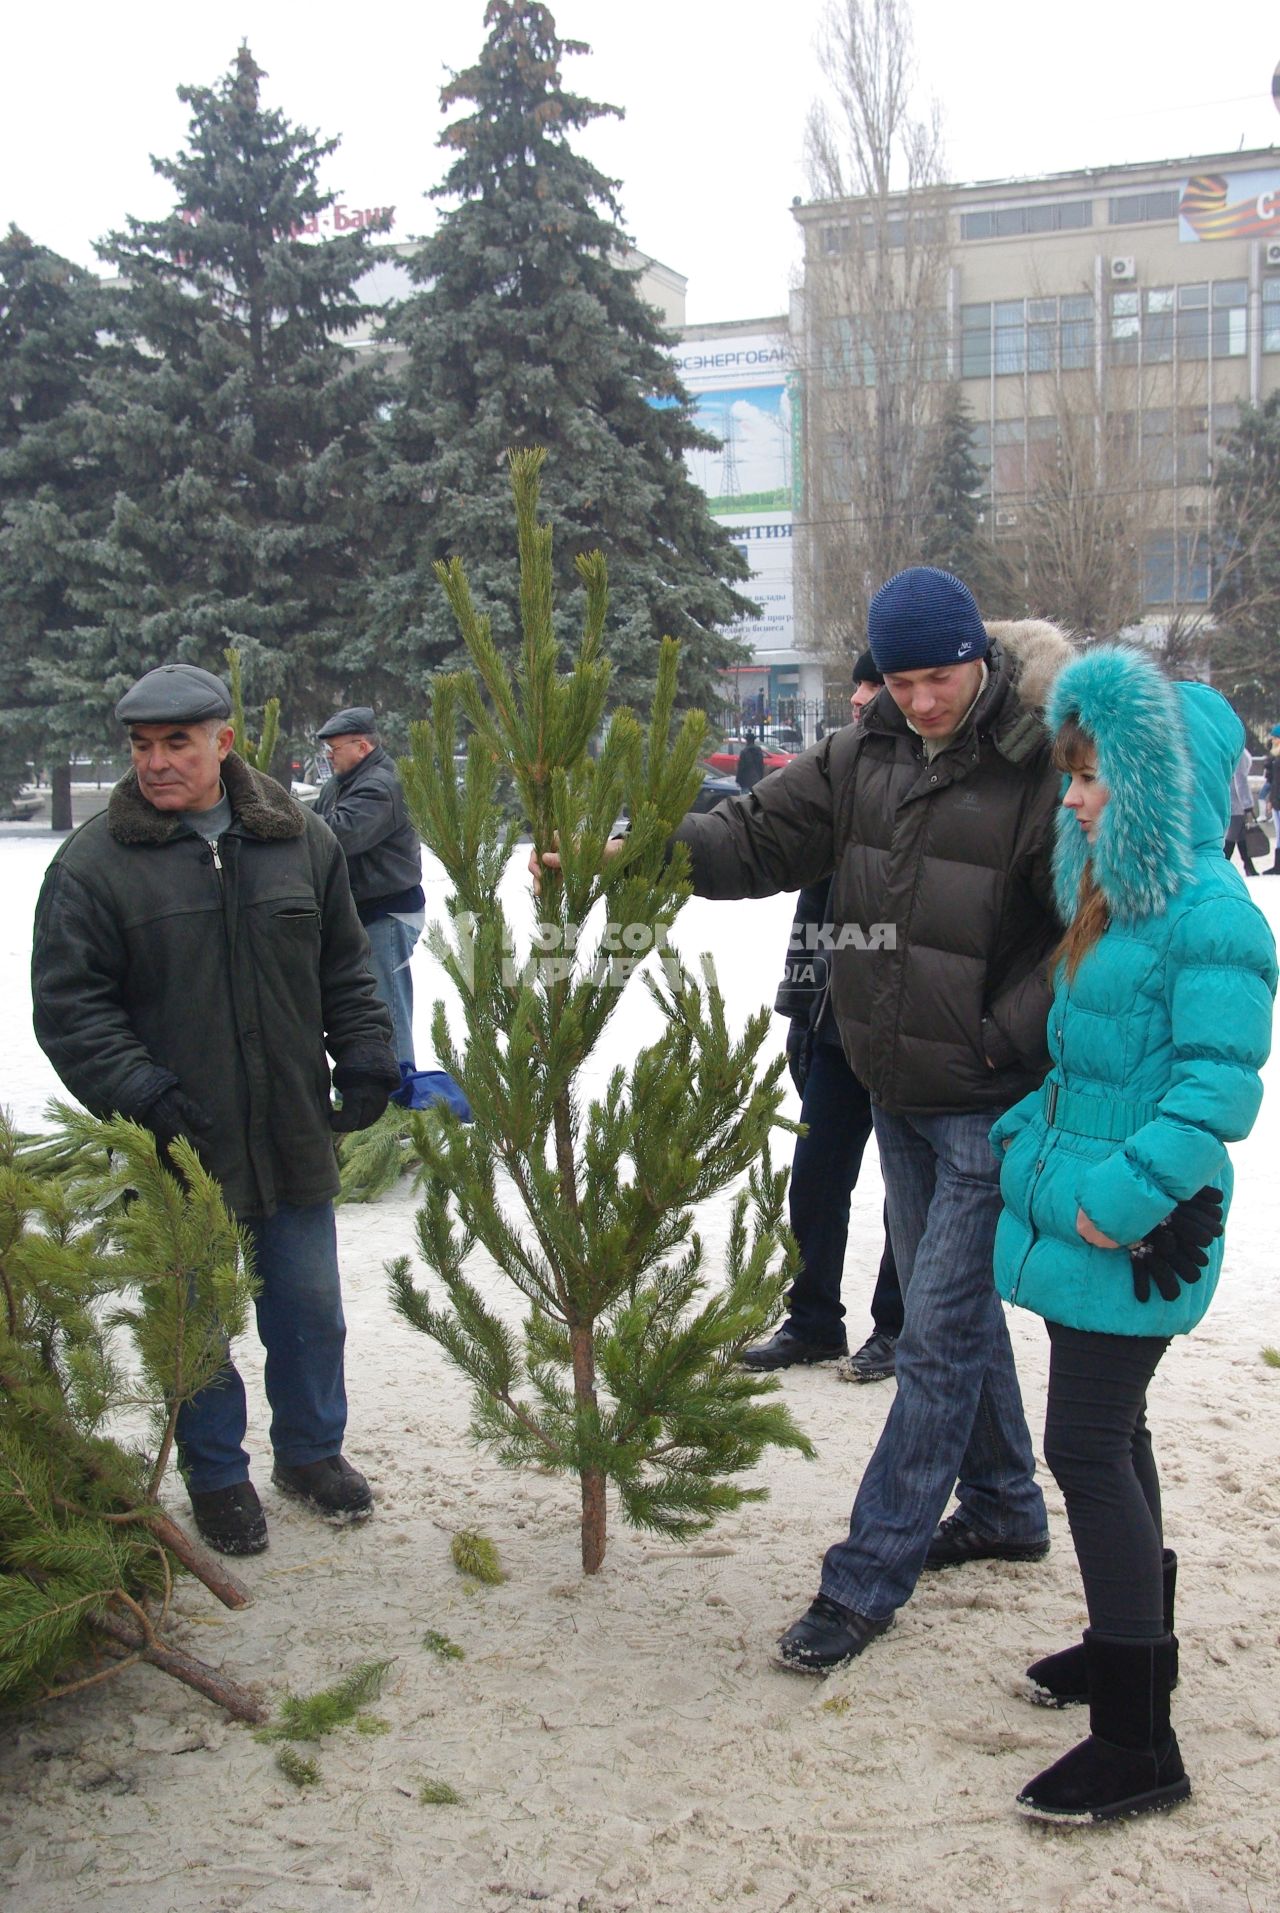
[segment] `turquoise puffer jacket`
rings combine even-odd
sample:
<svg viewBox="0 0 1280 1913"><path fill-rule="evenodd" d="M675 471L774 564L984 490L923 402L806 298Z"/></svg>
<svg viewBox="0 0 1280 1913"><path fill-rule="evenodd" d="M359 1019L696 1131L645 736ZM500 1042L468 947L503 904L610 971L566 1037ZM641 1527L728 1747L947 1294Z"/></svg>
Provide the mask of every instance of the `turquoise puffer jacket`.
<svg viewBox="0 0 1280 1913"><path fill-rule="evenodd" d="M1001 1154L1004 1207L995 1245L996 1282L1002 1297L1070 1327L1109 1333L1165 1336L1189 1331L1206 1310L1218 1283L1224 1241L1214 1242L1203 1277L1174 1300L1136 1301L1127 1249L1100 1250L1084 1242L1075 1229L1078 1209L1119 1244L1135 1243L1185 1198L1212 1183L1229 1209L1233 1174L1225 1145L1248 1134L1260 1105L1259 1069L1269 1053L1277 968L1271 930L1223 855L1231 772L1244 744L1241 724L1221 695L1200 684L1169 684L1141 653L1100 646L1068 666L1055 685L1047 716L1053 729L1074 715L1096 741L1100 776L1112 792L1091 848L1073 814L1059 812L1054 859L1055 886L1064 920L1072 915L1087 860L1110 907L1111 924L1068 983L1060 965L1048 1032L1052 1066L1044 1087L1011 1107L990 1133Z"/></svg>

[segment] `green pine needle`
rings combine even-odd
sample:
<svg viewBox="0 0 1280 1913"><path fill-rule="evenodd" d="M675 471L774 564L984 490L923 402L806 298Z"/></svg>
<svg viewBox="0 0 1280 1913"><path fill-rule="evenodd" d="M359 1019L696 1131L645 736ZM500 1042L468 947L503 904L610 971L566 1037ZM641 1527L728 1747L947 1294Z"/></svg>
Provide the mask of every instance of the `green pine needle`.
<svg viewBox="0 0 1280 1913"><path fill-rule="evenodd" d="M361 1662L343 1679L308 1697L289 1695L281 1702L279 1719L258 1730L255 1737L261 1741L315 1741L357 1718L366 1702L378 1698L392 1660Z"/></svg>
<svg viewBox="0 0 1280 1913"><path fill-rule="evenodd" d="M454 1661L465 1659L465 1654L463 1648L450 1640L447 1636L437 1630L431 1629L426 1632L422 1639L422 1646L444 1660Z"/></svg>
<svg viewBox="0 0 1280 1913"><path fill-rule="evenodd" d="M502 1584L507 1578L501 1566L496 1547L492 1541L474 1530L463 1530L454 1537L451 1544L452 1559L459 1572L472 1576L476 1580L489 1585Z"/></svg>
<svg viewBox="0 0 1280 1913"><path fill-rule="evenodd" d="M436 1780L429 1780L422 1783L419 1792L419 1803L426 1805L448 1805L461 1804L461 1797L449 1783Z"/></svg>
<svg viewBox="0 0 1280 1913"><path fill-rule="evenodd" d="M296 1752L292 1747L285 1745L276 1750L276 1763L279 1769L292 1784L299 1789L317 1784L321 1777L317 1762Z"/></svg>
<svg viewBox="0 0 1280 1913"><path fill-rule="evenodd" d="M1267 1345L1262 1350L1262 1359L1265 1364L1274 1368L1280 1368L1280 1349Z"/></svg>
<svg viewBox="0 0 1280 1913"><path fill-rule="evenodd" d="M375 1737L387 1734L392 1730L390 1724L386 1719L372 1714L362 1713L356 1717L355 1726L357 1733L369 1737Z"/></svg>

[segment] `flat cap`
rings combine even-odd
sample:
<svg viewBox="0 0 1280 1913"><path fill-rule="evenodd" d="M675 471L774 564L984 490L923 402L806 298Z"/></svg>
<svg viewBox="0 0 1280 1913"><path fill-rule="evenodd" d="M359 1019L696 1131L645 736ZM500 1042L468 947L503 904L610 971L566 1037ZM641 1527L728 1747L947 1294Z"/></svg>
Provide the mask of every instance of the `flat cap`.
<svg viewBox="0 0 1280 1913"><path fill-rule="evenodd" d="M123 723L195 722L215 718L230 718L232 706L230 691L225 683L212 673L190 664L181 663L161 666L146 673L124 695L115 706L115 716Z"/></svg>
<svg viewBox="0 0 1280 1913"><path fill-rule="evenodd" d="M338 711L319 728L316 734L319 739L351 734L360 735L372 735L378 730L374 710L370 707L350 707Z"/></svg>

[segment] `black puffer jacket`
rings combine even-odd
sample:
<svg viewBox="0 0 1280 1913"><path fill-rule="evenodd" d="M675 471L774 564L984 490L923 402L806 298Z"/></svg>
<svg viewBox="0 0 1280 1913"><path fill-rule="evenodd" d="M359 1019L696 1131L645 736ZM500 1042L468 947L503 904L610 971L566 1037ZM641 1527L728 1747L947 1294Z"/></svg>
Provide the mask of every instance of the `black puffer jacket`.
<svg viewBox="0 0 1280 1913"><path fill-rule="evenodd" d="M184 820L150 806L131 771L113 791L108 808L69 837L50 866L37 905L32 970L36 1036L63 1083L92 1113L137 1116L165 1089L176 1084L214 1120L201 1155L238 1217L269 1216L280 1203L311 1205L332 1196L339 1186L329 1116L330 1076L326 1055L397 1085L389 1016L375 993L342 853L333 834L274 783L231 754L221 770L234 818L215 851Z"/></svg>
<svg viewBox="0 0 1280 1913"><path fill-rule="evenodd" d="M375 907L391 899L397 909L421 908L421 844L416 830L409 820L402 786L394 762L380 745L348 772L328 780L321 788L314 808L335 833L346 855L352 890L362 922L382 913Z"/></svg>
<svg viewBox="0 0 1280 1913"><path fill-rule="evenodd" d="M1047 1066L1045 1030L1050 994L1044 960L1062 932L1053 905L1050 858L1061 785L1039 710L1054 675L1073 654L1052 625L993 625L988 680L972 718L930 761L886 690L865 710L860 725L845 727L763 780L750 795L684 820L675 836L690 847L695 889L710 897L763 896L833 876L831 914L835 928L831 1002L849 1065L877 1102L902 1115L1005 1108L1038 1082Z"/></svg>

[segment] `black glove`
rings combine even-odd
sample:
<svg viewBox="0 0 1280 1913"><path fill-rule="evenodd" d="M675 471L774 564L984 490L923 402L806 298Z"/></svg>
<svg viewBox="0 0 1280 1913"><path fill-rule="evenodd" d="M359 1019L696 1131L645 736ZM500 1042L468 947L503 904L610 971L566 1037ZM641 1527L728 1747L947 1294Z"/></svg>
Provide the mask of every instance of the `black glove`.
<svg viewBox="0 0 1280 1913"><path fill-rule="evenodd" d="M197 1146L212 1132L213 1120L202 1107L172 1085L163 1091L139 1115L138 1121L151 1132L159 1146L166 1147L181 1136Z"/></svg>
<svg viewBox="0 0 1280 1913"><path fill-rule="evenodd" d="M334 1083L342 1098L341 1108L330 1110L330 1126L335 1132L348 1133L365 1129L375 1123L387 1108L391 1086L383 1075L338 1063L333 1072Z"/></svg>
<svg viewBox="0 0 1280 1913"><path fill-rule="evenodd" d="M1165 1302L1177 1301L1181 1283L1192 1284L1198 1281L1208 1262L1208 1245L1223 1233L1221 1191L1208 1185L1192 1197L1179 1202L1171 1213L1129 1250L1136 1298L1141 1304L1150 1300L1152 1281Z"/></svg>
<svg viewBox="0 0 1280 1913"><path fill-rule="evenodd" d="M807 1017L793 1017L790 1022L786 1042L786 1052L789 1072L798 1094L802 1097L812 1057L813 1043L813 1029Z"/></svg>

